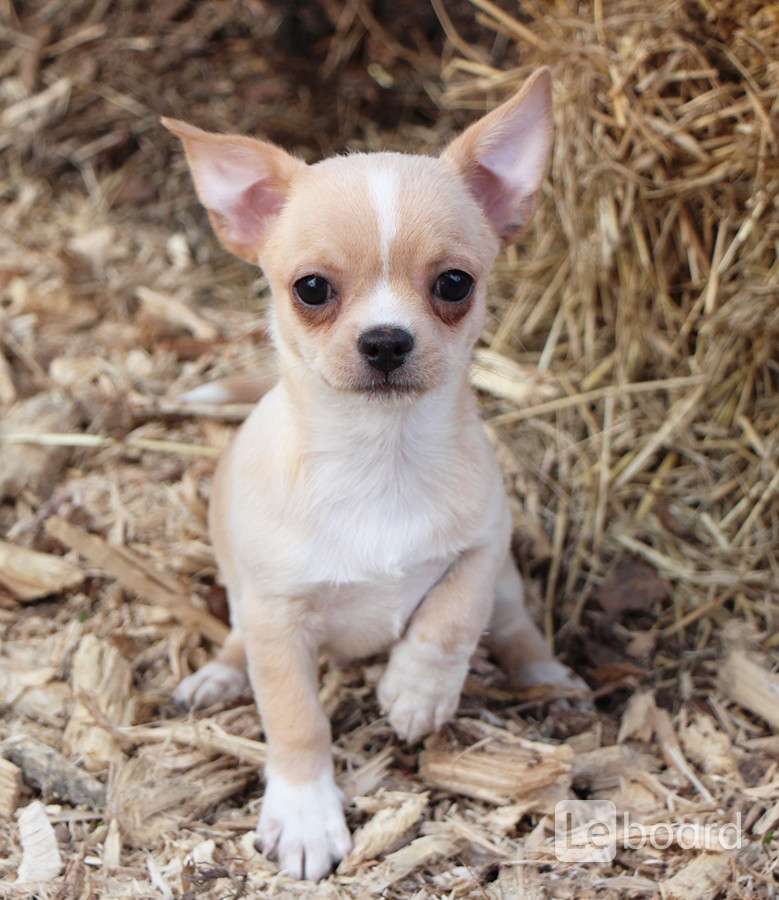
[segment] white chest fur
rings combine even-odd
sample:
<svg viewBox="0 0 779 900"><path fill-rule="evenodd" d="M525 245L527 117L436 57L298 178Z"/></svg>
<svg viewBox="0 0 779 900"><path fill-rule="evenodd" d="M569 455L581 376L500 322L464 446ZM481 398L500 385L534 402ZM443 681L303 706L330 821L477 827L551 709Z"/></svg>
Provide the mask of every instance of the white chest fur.
<svg viewBox="0 0 779 900"><path fill-rule="evenodd" d="M326 412L313 411L300 429L300 415L290 423L283 391L276 390L263 401L239 435L229 487L233 545L240 566L263 596L306 598L314 615L321 612L322 638L345 656L374 652L399 636L413 610L459 555L478 540L497 517L502 493L493 458L477 419L456 420L443 414L441 398L392 409L378 405L338 418L329 407ZM250 479L241 476L249 469L254 471Z"/></svg>
<svg viewBox="0 0 779 900"><path fill-rule="evenodd" d="M413 568L432 560L448 561L468 545L468 528L458 511L455 496L456 473L452 472L453 458L441 445L417 446L412 426L406 429L389 429L367 441L364 434L340 435L336 446L306 452L307 473L297 487L305 494L305 538L297 544L297 552L306 555L306 578L314 582L346 583L401 578Z"/></svg>

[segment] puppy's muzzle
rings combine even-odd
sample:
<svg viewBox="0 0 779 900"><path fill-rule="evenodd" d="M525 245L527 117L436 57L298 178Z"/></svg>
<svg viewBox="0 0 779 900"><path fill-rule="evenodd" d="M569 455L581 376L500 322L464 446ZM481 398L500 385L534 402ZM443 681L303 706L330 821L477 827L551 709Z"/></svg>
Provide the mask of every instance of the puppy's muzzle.
<svg viewBox="0 0 779 900"><path fill-rule="evenodd" d="M414 346L414 338L409 332L402 328L391 326L378 326L365 331L359 338L357 344L360 353L371 367L386 374L402 366Z"/></svg>

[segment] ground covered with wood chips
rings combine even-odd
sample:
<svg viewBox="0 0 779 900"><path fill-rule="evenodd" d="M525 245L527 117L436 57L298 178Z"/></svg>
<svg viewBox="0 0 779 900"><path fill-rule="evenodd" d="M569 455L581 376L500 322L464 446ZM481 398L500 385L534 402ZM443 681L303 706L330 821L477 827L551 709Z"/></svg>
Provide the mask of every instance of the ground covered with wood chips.
<svg viewBox="0 0 779 900"><path fill-rule="evenodd" d="M18 3L0 1L0 809L0 896L5 897L650 897L775 897L779 811L779 453L779 236L778 194L779 5L739 0L528 4L402 3L389 16L379 3L312 2L292 17L281 3ZM184 407L176 398L183 390L222 375L273 369L262 318L268 300L262 275L219 251L194 198L179 150L156 123L159 114L270 136L307 157L345 147L433 150L462 124L509 93L542 61L554 68L557 134L553 164L534 225L521 246L504 255L495 274L490 315L472 374L515 508L515 546L534 610L560 653L594 687L594 708L567 706L543 693L511 694L486 656L475 658L456 721L421 746L402 746L378 712L374 695L381 659L341 669L322 662L322 699L333 723L337 767L356 847L330 879L317 886L290 882L252 848L262 789L263 729L251 702L184 716L169 701L175 683L209 659L225 632L223 600L205 527L213 462L246 410ZM555 846L554 805L575 800L613 802L615 858L586 861L577 841L604 807L576 806Z"/></svg>

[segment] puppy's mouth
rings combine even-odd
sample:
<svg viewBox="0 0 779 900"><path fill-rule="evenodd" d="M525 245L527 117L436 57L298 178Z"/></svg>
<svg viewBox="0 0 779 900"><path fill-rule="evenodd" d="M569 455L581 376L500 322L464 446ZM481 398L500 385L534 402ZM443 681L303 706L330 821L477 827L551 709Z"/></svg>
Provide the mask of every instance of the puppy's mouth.
<svg viewBox="0 0 779 900"><path fill-rule="evenodd" d="M350 393L378 399L409 398L422 394L426 390L426 386L417 378L399 371L395 371L387 373L366 373L360 376L351 378L339 385L337 389Z"/></svg>
<svg viewBox="0 0 779 900"><path fill-rule="evenodd" d="M408 396L423 393L424 387L418 381L395 373L387 373L383 375L378 375L360 382L354 388L357 393L380 397Z"/></svg>
<svg viewBox="0 0 779 900"><path fill-rule="evenodd" d="M327 373L319 371L320 376L330 388L340 393L382 401L387 401L404 399L411 400L425 393L432 385L412 370L399 369L386 373L371 370L366 367L359 371L347 371L336 373Z"/></svg>

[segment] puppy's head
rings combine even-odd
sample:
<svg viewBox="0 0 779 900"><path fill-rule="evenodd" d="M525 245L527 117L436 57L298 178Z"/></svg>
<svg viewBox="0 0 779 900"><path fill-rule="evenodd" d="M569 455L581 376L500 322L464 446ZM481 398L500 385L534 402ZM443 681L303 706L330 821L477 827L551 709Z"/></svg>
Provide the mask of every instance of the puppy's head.
<svg viewBox="0 0 779 900"><path fill-rule="evenodd" d="M162 120L183 142L199 196L224 247L263 268L272 287L274 335L283 363L340 391L388 398L420 394L463 374L484 320L486 278L502 242L513 240L528 222L544 174L551 141L551 88L548 70L541 70L529 79L518 94L468 128L438 158L390 153L359 154L330 158L309 167L273 145L245 137L209 134L178 121Z"/></svg>

